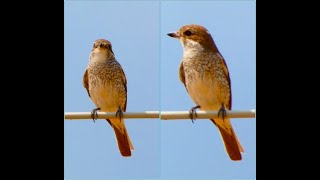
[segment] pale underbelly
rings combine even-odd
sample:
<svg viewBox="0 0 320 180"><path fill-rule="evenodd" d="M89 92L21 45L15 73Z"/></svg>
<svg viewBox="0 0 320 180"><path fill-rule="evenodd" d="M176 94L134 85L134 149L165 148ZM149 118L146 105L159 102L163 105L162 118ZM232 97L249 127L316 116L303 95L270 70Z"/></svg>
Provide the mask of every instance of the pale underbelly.
<svg viewBox="0 0 320 180"><path fill-rule="evenodd" d="M190 95L192 99L197 105L201 106L201 110L219 110L221 107L223 100L222 98L223 96L220 89L218 84L213 80L204 80L200 78L194 78L191 82L187 84L187 88Z"/></svg>
<svg viewBox="0 0 320 180"><path fill-rule="evenodd" d="M125 101L124 92L121 93L121 91L113 86L109 85L99 85L97 86L92 88L90 93L92 100L97 107L101 109L100 111L107 112L115 112L118 110L119 106L122 108L123 108Z"/></svg>

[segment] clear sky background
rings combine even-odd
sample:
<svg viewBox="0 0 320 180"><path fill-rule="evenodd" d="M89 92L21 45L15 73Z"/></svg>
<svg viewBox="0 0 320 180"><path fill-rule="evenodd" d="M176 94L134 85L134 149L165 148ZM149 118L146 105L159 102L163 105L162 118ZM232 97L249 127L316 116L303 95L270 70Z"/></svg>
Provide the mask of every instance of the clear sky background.
<svg viewBox="0 0 320 180"><path fill-rule="evenodd" d="M195 105L187 93L178 76L178 70L182 54L182 47L178 40L168 37L166 33L178 30L181 26L192 23L202 25L210 31L221 53L226 60L230 73L232 86L233 110L247 110L256 108L256 1L118 1L65 1L64 53L65 75L65 112L89 112L95 107L82 84L82 77L88 62L93 43L97 39L103 38L111 41L116 58L123 68L127 78L128 94L127 112L136 112L157 110L170 111L186 111ZM254 179L256 175L256 119L250 119L232 119L232 123L236 133L245 150L242 161L238 162L231 161L226 152L218 130L209 120L198 120L192 125L191 120L167 121L162 121L154 119L141 119L126 120L126 126L135 148L130 158L124 158L120 155L112 129L106 121L100 119L94 124L92 120L64 121L65 133L64 161L65 180L73 180L132 179Z"/></svg>

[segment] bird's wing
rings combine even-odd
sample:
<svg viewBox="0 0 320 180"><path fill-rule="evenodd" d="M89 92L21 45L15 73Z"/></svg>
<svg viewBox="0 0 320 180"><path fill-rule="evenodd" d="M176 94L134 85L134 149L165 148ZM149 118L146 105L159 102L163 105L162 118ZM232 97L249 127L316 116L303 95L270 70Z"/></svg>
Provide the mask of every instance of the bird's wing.
<svg viewBox="0 0 320 180"><path fill-rule="evenodd" d="M83 85L86 89L89 96L90 98L89 88L88 77L88 73L86 68L84 75L83 76Z"/></svg>
<svg viewBox="0 0 320 180"><path fill-rule="evenodd" d="M183 62L181 62L180 65L179 72L179 76L180 80L184 85L186 88L185 77L184 71Z"/></svg>
<svg viewBox="0 0 320 180"><path fill-rule="evenodd" d="M226 104L226 106L230 111L232 107L232 99L231 86L231 82L229 73L227 65L222 55L220 54L222 62L223 71L225 76L226 76L227 80L228 80L229 90L230 95L229 102L230 103Z"/></svg>
<svg viewBox="0 0 320 180"><path fill-rule="evenodd" d="M125 103L123 109L124 113L126 111L127 99L127 82L125 74L121 66L120 65L121 75L121 79L124 86L125 87L126 97Z"/></svg>

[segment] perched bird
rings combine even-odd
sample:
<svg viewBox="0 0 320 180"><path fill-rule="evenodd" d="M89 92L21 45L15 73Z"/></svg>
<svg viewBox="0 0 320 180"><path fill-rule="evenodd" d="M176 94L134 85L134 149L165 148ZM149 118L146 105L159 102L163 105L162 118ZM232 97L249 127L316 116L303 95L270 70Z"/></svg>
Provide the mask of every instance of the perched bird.
<svg viewBox="0 0 320 180"><path fill-rule="evenodd" d="M88 65L85 71L83 78L83 84L87 91L89 96L97 108L92 110L91 114L93 119L96 119L98 109L99 111L106 112L116 112L117 118L113 119L107 119L108 123L113 127L117 141L119 149L121 154L126 157L131 156L131 150L135 150L133 146L130 139L124 123L124 119L122 119L123 114L126 110L127 100L127 84L126 77L122 68L120 64L118 63L112 50L112 46L110 42L104 39L99 39L94 42L92 51L91 52Z"/></svg>
<svg viewBox="0 0 320 180"><path fill-rule="evenodd" d="M168 36L179 39L183 47L183 56L179 70L179 77L194 102L197 106L193 107L190 111L190 117L193 123L193 118L196 114L195 110L199 108L202 110L219 110L218 117L220 118L210 119L218 128L222 137L226 150L232 160L242 160L241 152L244 152L243 148L240 143L233 129L230 120L224 116L226 116L226 109L231 110L232 103L231 102L231 86L229 72L225 61L214 42L212 37L207 29L199 25L184 25L176 32L167 34Z"/></svg>

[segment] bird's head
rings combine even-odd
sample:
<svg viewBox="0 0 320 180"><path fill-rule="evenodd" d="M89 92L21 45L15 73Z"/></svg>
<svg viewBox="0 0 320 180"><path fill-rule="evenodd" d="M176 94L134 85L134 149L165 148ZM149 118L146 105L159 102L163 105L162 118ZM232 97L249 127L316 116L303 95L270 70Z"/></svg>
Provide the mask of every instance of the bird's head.
<svg viewBox="0 0 320 180"><path fill-rule="evenodd" d="M202 26L193 24L189 25L182 26L177 32L168 33L167 35L171 37L179 39L183 46L184 50L192 49L203 50L211 50L217 51L216 45L215 44L208 30Z"/></svg>
<svg viewBox="0 0 320 180"><path fill-rule="evenodd" d="M105 55L106 56L109 58L114 56L114 54L112 50L112 46L110 42L107 40L103 39L99 39L97 40L93 43L93 47L92 52L93 52Z"/></svg>

